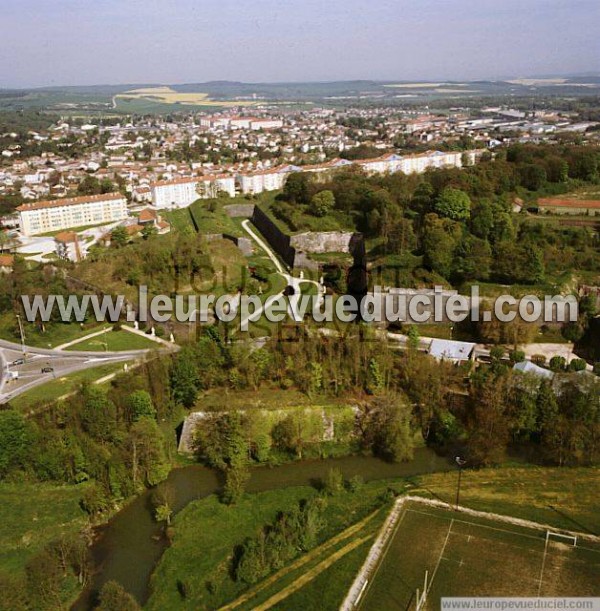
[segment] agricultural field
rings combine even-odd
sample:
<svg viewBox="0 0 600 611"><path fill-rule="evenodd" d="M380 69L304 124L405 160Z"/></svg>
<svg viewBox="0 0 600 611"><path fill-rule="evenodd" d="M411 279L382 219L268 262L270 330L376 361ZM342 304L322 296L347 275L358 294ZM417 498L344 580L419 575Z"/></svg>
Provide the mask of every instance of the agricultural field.
<svg viewBox="0 0 600 611"><path fill-rule="evenodd" d="M416 603L416 590L427 592L421 609L439 609L441 597L464 596L600 596L600 542L578 538L575 544L571 539L552 536L547 538L546 531L474 516L418 503L409 503L404 506L396 527L359 602L359 608L363 610L406 608ZM426 570L428 574L427 590L424 582Z"/></svg>
<svg viewBox="0 0 600 611"><path fill-rule="evenodd" d="M115 95L115 105L121 100L140 100L154 102L161 104L176 104L190 106L225 107L248 106L252 106L257 104L253 101L235 101L217 100L211 99L208 93L202 92L179 92L167 86L155 87L135 89Z"/></svg>

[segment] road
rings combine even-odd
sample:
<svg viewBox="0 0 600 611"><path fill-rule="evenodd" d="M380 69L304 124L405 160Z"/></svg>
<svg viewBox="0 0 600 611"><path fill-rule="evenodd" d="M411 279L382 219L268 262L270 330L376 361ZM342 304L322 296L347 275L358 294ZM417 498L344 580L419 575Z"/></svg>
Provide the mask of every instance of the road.
<svg viewBox="0 0 600 611"><path fill-rule="evenodd" d="M53 349L36 348L7 341L0 339L0 404L5 403L32 388L50 381L79 371L113 363L125 362L138 359L145 355L150 350L137 350L113 352L75 351L69 352ZM42 373L43 367L51 367L53 371L46 373ZM23 364L12 364L21 359L25 360ZM14 373L18 374L18 379L13 379Z"/></svg>
<svg viewBox="0 0 600 611"><path fill-rule="evenodd" d="M245 230L268 256L274 264L278 274L283 276L289 286L293 287L293 294L289 296L290 307L288 309L289 314L294 318L293 309L297 307L297 303L301 295L301 286L303 283L308 284L312 284L317 287L318 295L322 295L320 291L321 287L319 283L313 280L295 277L287 273L276 254L272 251L268 244L251 228L249 220L244 220L241 225ZM279 293L268 298L263 306L252 315L241 321L242 328L251 320L269 309L270 305L284 295L285 289Z"/></svg>

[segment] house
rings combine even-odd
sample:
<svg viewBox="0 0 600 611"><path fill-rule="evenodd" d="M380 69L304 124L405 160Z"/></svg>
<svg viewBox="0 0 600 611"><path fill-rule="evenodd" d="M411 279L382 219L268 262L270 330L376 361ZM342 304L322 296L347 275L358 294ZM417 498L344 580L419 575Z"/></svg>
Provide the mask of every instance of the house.
<svg viewBox="0 0 600 611"><path fill-rule="evenodd" d="M74 262L78 262L83 260L87 254L87 251L84 244L80 243L78 236L75 232L61 232L56 235L54 239L55 243L55 250L58 257L62 259Z"/></svg>
<svg viewBox="0 0 600 611"><path fill-rule="evenodd" d="M11 273L13 268L14 260L14 256L10 254L0 254L0 273Z"/></svg>
<svg viewBox="0 0 600 611"><path fill-rule="evenodd" d="M159 234L162 235L169 233L171 229L170 224L166 221L154 210L145 207L140 213L137 220L138 225L145 227L149 225L154 226Z"/></svg>
<svg viewBox="0 0 600 611"><path fill-rule="evenodd" d="M428 354L439 360L447 360L452 361L458 364L472 359L476 344L474 343L440 339L433 339L428 350Z"/></svg>
<svg viewBox="0 0 600 611"><path fill-rule="evenodd" d="M20 230L25 235L37 235L75 227L114 222L128 218L127 201L121 193L104 194L45 201L23 204L16 209L20 216Z"/></svg>

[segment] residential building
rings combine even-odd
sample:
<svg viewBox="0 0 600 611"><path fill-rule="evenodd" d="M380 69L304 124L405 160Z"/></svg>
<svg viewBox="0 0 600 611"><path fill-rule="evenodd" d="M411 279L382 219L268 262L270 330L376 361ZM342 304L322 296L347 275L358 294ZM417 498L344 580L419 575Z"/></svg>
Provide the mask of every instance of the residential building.
<svg viewBox="0 0 600 611"><path fill-rule="evenodd" d="M20 230L25 235L37 235L70 228L113 222L123 220L128 217L127 201L123 195L118 193L105 194L36 202L24 204L17 208L20 218Z"/></svg>
<svg viewBox="0 0 600 611"><path fill-rule="evenodd" d="M235 177L227 175L218 175L214 176L203 176L160 181L151 183L152 203L157 208L180 208L189 206L198 199L204 199L216 197L223 193L231 197L235 197Z"/></svg>

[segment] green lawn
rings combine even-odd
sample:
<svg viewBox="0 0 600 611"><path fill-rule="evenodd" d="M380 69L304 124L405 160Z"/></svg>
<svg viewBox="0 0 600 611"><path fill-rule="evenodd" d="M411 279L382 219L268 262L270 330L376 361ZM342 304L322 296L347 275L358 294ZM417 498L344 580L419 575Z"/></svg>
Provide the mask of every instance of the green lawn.
<svg viewBox="0 0 600 611"><path fill-rule="evenodd" d="M48 543L63 534L76 532L84 526L87 520L86 515L78 505L87 484L64 486L48 484L8 483L0 483L0 572L13 574L22 572L26 562Z"/></svg>
<svg viewBox="0 0 600 611"><path fill-rule="evenodd" d="M161 347L159 343L127 331L120 330L118 331L110 331L99 336L75 344L68 348L68 350L77 351L122 351L133 350L156 349Z"/></svg>
<svg viewBox="0 0 600 611"><path fill-rule="evenodd" d="M47 404L56 400L62 396L73 392L78 388L80 384L86 381L93 382L107 375L123 371L124 363L113 363L108 365L92 368L81 371L59 378L51 380L44 384L35 387L18 396L10 401L10 405L15 409L23 411L28 411L37 405Z"/></svg>
<svg viewBox="0 0 600 611"><path fill-rule="evenodd" d="M572 530L588 530L600 536L600 497L599 493L600 468L544 468L532 467L509 467L498 469L464 470L462 480L460 498L461 504L479 510L505 514ZM452 503L456 493L456 473L439 473L417 477L414 481L418 493Z"/></svg>
<svg viewBox="0 0 600 611"><path fill-rule="evenodd" d="M37 325L23 321L24 332L25 336L25 343L30 346L45 348L52 348L85 336L100 330L107 325L104 323L87 323L82 326L78 323L65 323L57 322L47 324L44 332L41 331ZM6 340L19 343L20 339L18 325L14 314L11 312L0 315L0 337Z"/></svg>

